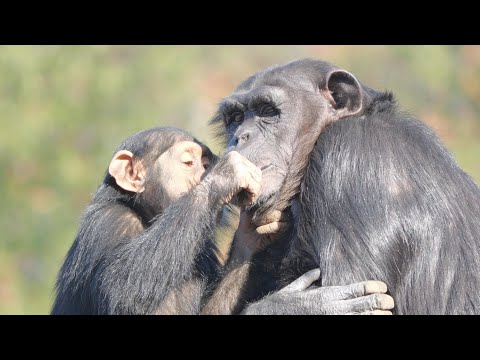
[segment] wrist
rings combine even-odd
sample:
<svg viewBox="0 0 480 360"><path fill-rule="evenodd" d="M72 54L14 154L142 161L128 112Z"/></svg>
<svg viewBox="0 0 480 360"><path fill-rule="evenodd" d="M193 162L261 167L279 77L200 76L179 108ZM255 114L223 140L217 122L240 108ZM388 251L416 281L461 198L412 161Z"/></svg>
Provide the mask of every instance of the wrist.
<svg viewBox="0 0 480 360"><path fill-rule="evenodd" d="M232 246L230 253L229 262L240 263L250 262L256 251L255 244L249 244L245 241L241 241L237 235L236 235L233 241Z"/></svg>
<svg viewBox="0 0 480 360"><path fill-rule="evenodd" d="M208 195L208 202L214 206L222 206L226 204L230 201L234 194L227 194L227 192L224 188L224 184L213 177L209 175L202 180L198 186L201 186L202 191Z"/></svg>
<svg viewBox="0 0 480 360"><path fill-rule="evenodd" d="M216 185L208 175L207 177L200 182L197 186L197 191L202 194L201 199L209 204L213 208L219 207L224 205L222 198L221 193Z"/></svg>

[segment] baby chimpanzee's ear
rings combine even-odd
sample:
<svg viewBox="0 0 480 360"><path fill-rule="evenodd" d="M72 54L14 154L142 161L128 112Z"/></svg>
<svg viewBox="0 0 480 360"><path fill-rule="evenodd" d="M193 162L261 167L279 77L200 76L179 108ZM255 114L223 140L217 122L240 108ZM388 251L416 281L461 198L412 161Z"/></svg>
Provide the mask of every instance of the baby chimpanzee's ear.
<svg viewBox="0 0 480 360"><path fill-rule="evenodd" d="M145 184L145 171L139 162L135 163L133 160L134 156L130 151L122 150L116 153L110 163L109 168L109 172L112 177L114 177L118 186L127 191L139 193L143 192L145 189L144 182Z"/></svg>

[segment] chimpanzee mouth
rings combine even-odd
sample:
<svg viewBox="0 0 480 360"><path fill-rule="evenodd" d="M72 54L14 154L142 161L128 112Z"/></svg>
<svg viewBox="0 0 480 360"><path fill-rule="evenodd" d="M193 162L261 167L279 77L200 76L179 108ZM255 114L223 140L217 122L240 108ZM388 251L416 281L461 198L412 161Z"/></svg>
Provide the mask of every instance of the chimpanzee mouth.
<svg viewBox="0 0 480 360"><path fill-rule="evenodd" d="M268 170L268 172L275 171L282 174L285 172L281 170L283 169L274 163L270 163L268 164L264 165L260 167L260 171L261 169L262 173L266 173Z"/></svg>
<svg viewBox="0 0 480 360"><path fill-rule="evenodd" d="M277 175L284 176L286 175L286 171L281 167L277 165L274 163L269 163L271 164L264 165L259 167L259 168L262 172L262 175L266 175L267 174L277 176Z"/></svg>
<svg viewBox="0 0 480 360"><path fill-rule="evenodd" d="M259 167L262 172L263 173L264 173L268 170L269 171L275 170L278 173L284 175L285 173L285 171L279 166L274 163L270 163Z"/></svg>

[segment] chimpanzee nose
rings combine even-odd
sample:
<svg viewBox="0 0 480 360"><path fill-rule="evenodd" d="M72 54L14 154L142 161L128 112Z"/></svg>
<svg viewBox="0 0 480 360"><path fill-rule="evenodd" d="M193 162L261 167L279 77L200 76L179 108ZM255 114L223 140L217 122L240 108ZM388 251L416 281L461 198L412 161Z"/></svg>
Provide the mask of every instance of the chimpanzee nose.
<svg viewBox="0 0 480 360"><path fill-rule="evenodd" d="M229 139L227 146L229 148L236 148L248 142L251 136L251 134L250 130L244 129L238 129Z"/></svg>
<svg viewBox="0 0 480 360"><path fill-rule="evenodd" d="M248 141L250 137L250 133L249 132L245 132L240 135L236 137L236 142L235 146L237 146L247 142Z"/></svg>

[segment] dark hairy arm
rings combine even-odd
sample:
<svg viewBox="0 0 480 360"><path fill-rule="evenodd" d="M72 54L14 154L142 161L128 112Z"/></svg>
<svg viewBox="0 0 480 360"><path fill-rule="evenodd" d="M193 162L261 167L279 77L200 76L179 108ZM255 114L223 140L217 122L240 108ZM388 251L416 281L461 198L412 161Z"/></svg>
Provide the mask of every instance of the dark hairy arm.
<svg viewBox="0 0 480 360"><path fill-rule="evenodd" d="M282 252L282 244L277 237L282 236L286 241L292 234L286 230L289 226L286 215L275 211L267 216L258 227L250 223L246 225L246 213L242 213L239 228L236 233L233 241L229 259L223 271L224 274L212 295L202 310L201 314L242 314L247 315L320 314L362 314L389 315L394 305L393 299L387 293L387 287L383 282L375 281L367 281L341 286L321 287L314 285L320 278L320 269L314 269L305 273L283 288L278 287L276 270L281 266L276 259Z"/></svg>
<svg viewBox="0 0 480 360"><path fill-rule="evenodd" d="M268 247L281 234L289 227L286 221L288 217L286 214L276 210L269 212L261 219L256 219L255 224L252 220L253 213L242 209L240 216L240 221L239 226L234 236L226 265L222 270L219 281L216 286L212 294L202 309L201 314L215 315L219 314L223 315L227 315L239 313L245 307L245 290L251 286L249 282L252 276L250 272L253 266L254 260L254 255Z"/></svg>
<svg viewBox="0 0 480 360"><path fill-rule="evenodd" d="M253 178L262 173L237 153L232 153L220 160L209 174L195 188L165 209L165 210L143 234L136 238L119 242L112 251L106 253L99 265L95 275L98 282L96 297L100 303L101 313L118 314L150 314L163 311L158 309L165 309L164 300L178 292L183 292L190 289L201 297L204 279L199 278L196 285L184 285L193 281L196 260L206 240L211 238L222 206L241 190L251 191L253 195L258 191L260 180L254 182Z"/></svg>
<svg viewBox="0 0 480 360"><path fill-rule="evenodd" d="M234 314L241 304L238 303L242 298L242 293L247 282L249 273L251 266L251 262L243 262L228 265L224 272L224 275L213 293L201 310L200 314L207 315L229 315Z"/></svg>
<svg viewBox="0 0 480 360"><path fill-rule="evenodd" d="M385 294L388 289L384 283L377 281L368 281L342 286L319 287L312 284L320 278L320 269L314 269L304 274L287 286L280 290L272 293L256 302L246 303L242 302L242 295L248 282L249 274L253 268L253 262L231 264L215 292L200 313L211 315L227 315L239 313L245 315L333 315L340 314L383 315L390 315L394 304L393 298Z"/></svg>
<svg viewBox="0 0 480 360"><path fill-rule="evenodd" d="M205 240L211 233L217 217L217 211L211 210L220 207L215 203L216 199L209 196L207 189L203 186L198 186L169 207L155 220L154 224L138 237L119 242L110 252L106 252L104 257L99 265L96 275L99 282L97 297L103 309L102 313L141 314L154 313L162 303L169 291L179 288L182 283L188 280L193 271L194 261Z"/></svg>

